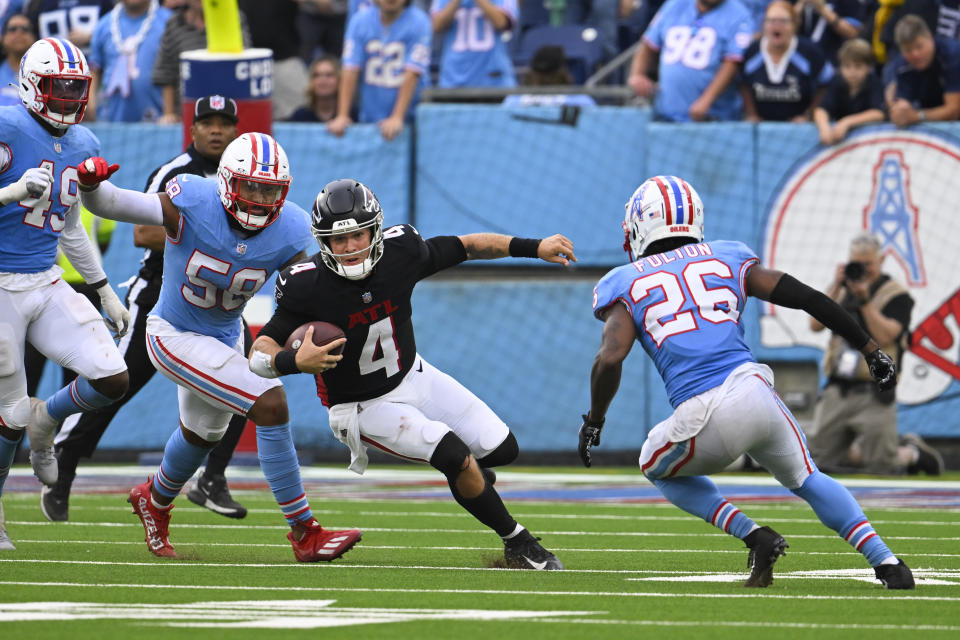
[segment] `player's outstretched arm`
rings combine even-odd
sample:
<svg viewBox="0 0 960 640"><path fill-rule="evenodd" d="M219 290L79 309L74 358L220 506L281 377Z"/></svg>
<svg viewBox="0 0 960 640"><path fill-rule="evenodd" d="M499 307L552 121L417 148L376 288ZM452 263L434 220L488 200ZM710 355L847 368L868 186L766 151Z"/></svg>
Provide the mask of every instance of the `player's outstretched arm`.
<svg viewBox="0 0 960 640"><path fill-rule="evenodd" d="M100 297L103 308L107 315L106 324L119 337L125 336L131 324L130 314L110 285L100 263L99 253L87 234L81 222L80 209L79 204L74 204L67 210L65 224L59 240L59 245L64 254L87 284L96 290Z"/></svg>
<svg viewBox="0 0 960 640"><path fill-rule="evenodd" d="M892 388L896 385L896 368L891 358L879 348L878 344L860 327L856 320L834 301L823 293L814 289L783 272L767 269L758 265L749 270L745 281L747 294L787 308L802 309L832 331L842 337L865 356L871 373L881 390Z"/></svg>
<svg viewBox="0 0 960 640"><path fill-rule="evenodd" d="M576 262L572 241L559 234L542 239L534 239L514 237L501 234L489 233L477 233L464 235L459 237L466 251L468 260L477 259L496 259L510 256L519 257L539 258L548 262L568 265L570 261Z"/></svg>
<svg viewBox="0 0 960 640"><path fill-rule="evenodd" d="M149 225L163 225L169 235L176 236L179 229L179 210L165 193L148 193L118 188L107 181L119 168L117 164L110 165L101 157L92 157L81 162L77 169L81 200L86 207L96 215L118 221Z"/></svg>
<svg viewBox="0 0 960 640"><path fill-rule="evenodd" d="M618 389L622 373L622 364L628 355L636 338L636 330L631 313L621 304L614 304L606 310L601 344L592 366L590 380L591 401L590 410L583 416L583 423L579 432L579 444L578 451L586 467L591 466L590 447L599 444L606 413Z"/></svg>

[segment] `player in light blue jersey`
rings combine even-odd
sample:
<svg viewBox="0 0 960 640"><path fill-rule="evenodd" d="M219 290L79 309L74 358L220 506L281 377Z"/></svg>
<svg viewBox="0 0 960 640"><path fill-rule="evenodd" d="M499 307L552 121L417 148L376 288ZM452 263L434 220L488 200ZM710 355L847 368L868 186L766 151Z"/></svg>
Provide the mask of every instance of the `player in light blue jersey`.
<svg viewBox="0 0 960 640"><path fill-rule="evenodd" d="M887 548L847 489L817 469L798 423L774 390L772 370L757 362L743 339L742 315L748 295L785 307L802 309L861 350L880 389L896 386L895 364L845 311L833 301L787 274L763 268L754 252L738 241L703 241L703 205L695 190L685 181L672 176L658 176L645 181L626 204L625 246L633 261L606 274L594 289L593 313L604 322L602 343L591 370L591 406L580 430L580 454L586 466L591 465L591 447L599 444L604 418L620 383L622 363L638 340L664 379L674 413L651 430L641 450L640 465L643 472L674 505L743 540L749 549L748 587L766 587L773 581L773 565L788 545L782 536L769 527L760 527L722 496L707 475L722 471L745 452L771 472L779 482L810 504L820 520L866 557L882 584L891 589L913 589L912 571Z"/></svg>
<svg viewBox="0 0 960 640"><path fill-rule="evenodd" d="M737 74L739 65L756 29L749 11L737 0L668 0L660 9L643 35L642 44L634 57L628 82L639 96L650 97L655 89L649 75L659 54L659 86L654 105L655 112L659 118L672 121L739 120L743 102L733 82Z"/></svg>
<svg viewBox="0 0 960 640"><path fill-rule="evenodd" d="M516 0L433 0L430 12L433 29L438 36L442 34L443 40L438 87L516 87L513 65L501 35L505 31L512 29L518 12Z"/></svg>
<svg viewBox="0 0 960 640"><path fill-rule="evenodd" d="M147 320L147 350L156 369L179 385L180 424L168 441L157 474L131 490L129 500L142 522L149 551L160 557L177 557L169 538L170 511L176 496L224 434L233 414L245 415L256 424L258 453L263 471L291 529L288 535L298 561L334 560L360 540L360 530L330 531L323 529L312 514L305 492L289 425L286 399L281 382L254 374L242 350L242 312L245 305L273 273L306 257L305 249L310 242L310 218L303 209L285 200L291 180L286 154L273 138L263 133L246 133L233 140L222 153L216 180L182 173L168 182L163 193L145 193L117 188L105 181L119 168L98 157L85 160L77 171L84 204L97 215L140 224L164 225L167 235L160 298ZM342 340L318 349L321 360L334 362L341 357L326 354Z"/></svg>
<svg viewBox="0 0 960 640"><path fill-rule="evenodd" d="M388 140L395 138L402 130L405 120L411 118L421 90L429 84L429 71L432 30L429 17L419 8L410 6L411 0L379 0L378 6L361 10L351 19L347 27L342 58L343 68L338 95L337 117L327 123L327 130L339 137L353 121L349 116L358 83L360 83L360 99L359 122L378 123L383 137Z"/></svg>
<svg viewBox="0 0 960 640"><path fill-rule="evenodd" d="M97 309L61 279L62 269L55 264L59 248L88 284L97 290L114 329L122 336L130 325L129 315L109 284L80 219L76 167L85 157L99 152L99 142L90 131L79 125L86 107L91 78L83 53L69 41L51 38L34 42L20 61L19 94L23 105L0 107L0 493L25 428L29 434L34 472L49 487L57 482L57 465L51 444L57 425L70 414L107 406L127 392L128 376L125 364ZM50 360L77 372L79 377L45 401L28 398L23 362L26 339ZM0 549L13 549L5 530L0 509Z"/></svg>

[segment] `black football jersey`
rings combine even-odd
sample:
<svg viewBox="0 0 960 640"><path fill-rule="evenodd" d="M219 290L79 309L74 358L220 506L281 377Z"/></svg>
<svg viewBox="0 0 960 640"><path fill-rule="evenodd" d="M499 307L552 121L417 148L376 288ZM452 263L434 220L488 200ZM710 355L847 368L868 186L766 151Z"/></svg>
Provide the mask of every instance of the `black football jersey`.
<svg viewBox="0 0 960 640"><path fill-rule="evenodd" d="M417 282L441 270L458 264L467 258L462 242L455 236L440 236L424 240L412 225L397 225L384 230L384 250L381 258L366 279L353 281L336 274L324 264L320 253L313 255L308 261L292 265L279 274L276 285L277 310L260 332L282 345L297 327L309 321L325 321L340 326L347 339L343 358L336 367L317 376L318 394L326 406L340 403L367 400L378 397L396 388L412 367L416 356L416 345L412 320L411 295Z"/></svg>

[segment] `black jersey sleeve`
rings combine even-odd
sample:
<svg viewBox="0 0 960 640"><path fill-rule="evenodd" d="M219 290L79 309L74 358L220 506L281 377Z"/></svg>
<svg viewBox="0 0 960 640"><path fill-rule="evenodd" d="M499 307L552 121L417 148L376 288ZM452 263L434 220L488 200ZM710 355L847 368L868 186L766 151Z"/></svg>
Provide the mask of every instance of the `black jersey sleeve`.
<svg viewBox="0 0 960 640"><path fill-rule="evenodd" d="M431 275L439 271L458 265L467 259L466 249L458 236L436 236L426 240L425 244L430 257L429 266L426 275Z"/></svg>
<svg viewBox="0 0 960 640"><path fill-rule="evenodd" d="M276 281L275 296L277 306L272 317L262 328L258 334L269 337L282 346L293 331L300 326L315 319L309 316L309 305L303 303L303 296L306 295L312 279L302 277L296 278L291 275L291 266L279 273Z"/></svg>

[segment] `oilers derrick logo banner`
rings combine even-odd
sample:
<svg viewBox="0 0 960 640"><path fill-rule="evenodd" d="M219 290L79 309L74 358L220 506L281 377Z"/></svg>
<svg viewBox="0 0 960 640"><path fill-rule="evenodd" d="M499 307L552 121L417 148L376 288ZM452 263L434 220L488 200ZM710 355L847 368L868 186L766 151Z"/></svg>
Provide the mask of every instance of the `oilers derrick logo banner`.
<svg viewBox="0 0 960 640"><path fill-rule="evenodd" d="M939 415L950 415L944 402L960 395L960 276L960 216L956 215L960 197L960 141L931 131L882 129L853 136L839 146L820 149L797 162L774 193L767 211L763 243L763 262L767 267L788 272L814 287L824 291L832 281L838 264L847 263L851 238L867 230L880 240L884 259L881 270L907 287L915 302L910 325L911 349L904 355L897 395L902 410L911 405L937 405ZM764 302L761 312L761 341L764 347L810 347L825 350L830 331L811 332L808 316L802 311L775 307ZM958 425L944 425L950 432L960 433Z"/></svg>

